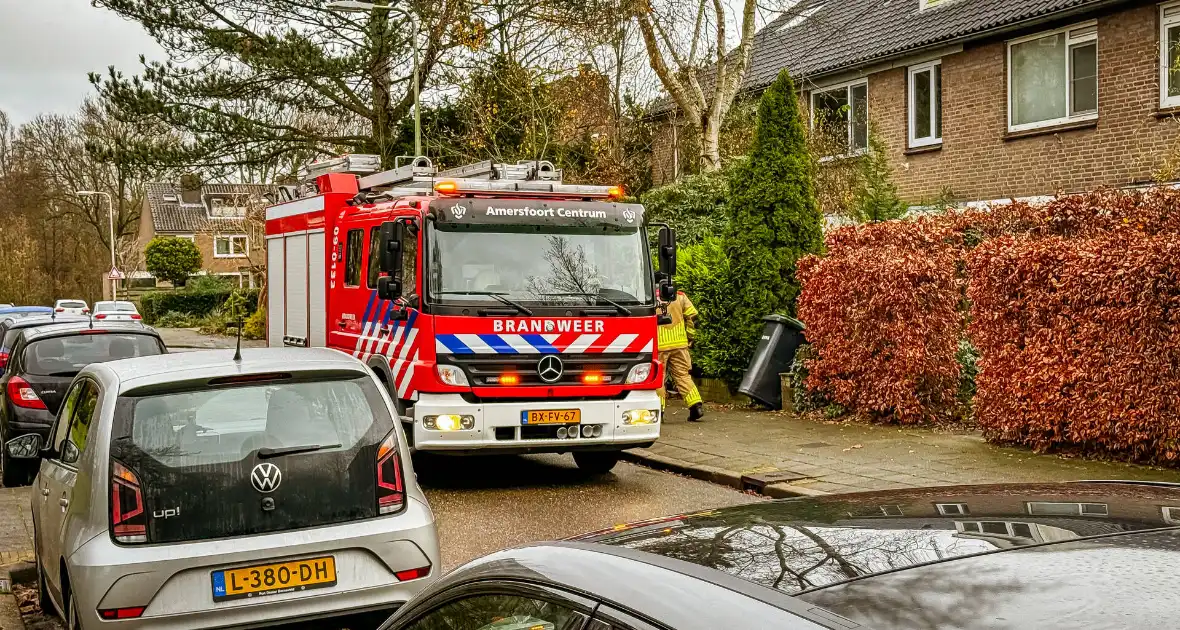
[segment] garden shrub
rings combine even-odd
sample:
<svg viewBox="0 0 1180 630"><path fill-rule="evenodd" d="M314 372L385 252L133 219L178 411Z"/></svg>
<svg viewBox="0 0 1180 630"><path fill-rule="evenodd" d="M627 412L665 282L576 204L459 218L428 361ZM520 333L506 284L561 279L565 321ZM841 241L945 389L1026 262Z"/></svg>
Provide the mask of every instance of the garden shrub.
<svg viewBox="0 0 1180 630"><path fill-rule="evenodd" d="M267 327L266 310L263 308L258 308L244 321L242 334L244 338L254 340L265 339L267 335Z"/></svg>
<svg viewBox="0 0 1180 630"><path fill-rule="evenodd" d="M1078 215L1060 216L1056 230L1093 236L1086 238L1049 237L1034 239L1005 236L983 243L970 254L971 337L980 352L974 415L988 440L1020 444L1042 451L1061 447L1099 453L1114 453L1141 461L1175 461L1180 459L1180 362L1180 238L1162 232L1170 219L1153 223L1144 215L1155 211L1149 207L1141 210L1142 222L1115 220L1107 233L1086 224L1060 229ZM1106 205L1099 214L1122 214Z"/></svg>
<svg viewBox="0 0 1180 630"><path fill-rule="evenodd" d="M174 311L169 311L157 317L150 323L155 326L166 328L189 328L196 327L196 319L187 314Z"/></svg>
<svg viewBox="0 0 1180 630"><path fill-rule="evenodd" d="M804 283L799 302L799 316L806 324L806 337L816 355L804 364L808 372L805 386L848 410L907 424L948 414L954 407L960 372L955 356L963 329L961 306L963 282L956 263L961 257L961 239L952 229L926 218L910 221L897 221L840 228L827 236L827 256L801 259L799 274Z"/></svg>
<svg viewBox="0 0 1180 630"><path fill-rule="evenodd" d="M678 261L675 282L678 289L686 294L700 313L696 326L696 333L692 350L693 363L704 375L713 376L722 373L727 365L742 358L731 356L732 349L717 341L725 338L717 332L728 325L726 316L732 300L732 293L728 287L729 262L722 239L711 235L695 245L678 248Z"/></svg>
<svg viewBox="0 0 1180 630"><path fill-rule="evenodd" d="M222 306L234 291L241 291L247 300L247 308L251 311L257 308L259 291L255 289L191 290L187 288L183 290L171 291L158 291L144 294L140 299L142 314L147 324L164 326L157 323L157 319L164 314L171 312L181 313L193 318L199 318Z"/></svg>
<svg viewBox="0 0 1180 630"><path fill-rule="evenodd" d="M728 198L727 172L719 170L686 176L675 182L654 189L642 195L641 200L645 207L649 221L664 222L676 229L678 243L685 246L697 244L709 236L719 236L724 234L728 219L725 208Z"/></svg>
<svg viewBox="0 0 1180 630"><path fill-rule="evenodd" d="M804 122L799 112L797 93L788 73L784 71L764 93L760 102L757 126L749 158L734 165L730 179L730 218L726 246L730 267L728 275L729 307L724 314L724 326L717 326L712 341L716 348L726 348L726 360L716 367L717 375L732 383L738 382L760 336L764 316L774 313L794 316L799 284L795 272L799 257L820 251L822 244L822 218L814 195L811 166Z"/></svg>

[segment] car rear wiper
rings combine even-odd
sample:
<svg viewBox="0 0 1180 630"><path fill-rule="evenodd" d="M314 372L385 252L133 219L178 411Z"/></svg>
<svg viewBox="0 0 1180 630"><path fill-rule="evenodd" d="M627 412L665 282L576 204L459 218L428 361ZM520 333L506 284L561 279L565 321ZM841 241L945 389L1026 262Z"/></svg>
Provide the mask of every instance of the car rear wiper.
<svg viewBox="0 0 1180 630"><path fill-rule="evenodd" d="M312 452L335 448L340 448L342 444L323 445L314 444L308 445L275 448L265 447L258 450L258 458L263 459L271 458L286 455Z"/></svg>
<svg viewBox="0 0 1180 630"><path fill-rule="evenodd" d="M567 292L563 293L553 293L541 294L545 297L572 296L578 296L587 299L588 303L590 299L603 302L613 307L622 315L631 316L632 312L626 307L621 304L602 296L601 294L595 294L580 292Z"/></svg>
<svg viewBox="0 0 1180 630"><path fill-rule="evenodd" d="M439 295L458 295L481 296L487 296L492 297L504 304L514 308L519 312L529 316L534 315L531 310L519 303L506 297L505 293L482 291L444 291L436 293Z"/></svg>

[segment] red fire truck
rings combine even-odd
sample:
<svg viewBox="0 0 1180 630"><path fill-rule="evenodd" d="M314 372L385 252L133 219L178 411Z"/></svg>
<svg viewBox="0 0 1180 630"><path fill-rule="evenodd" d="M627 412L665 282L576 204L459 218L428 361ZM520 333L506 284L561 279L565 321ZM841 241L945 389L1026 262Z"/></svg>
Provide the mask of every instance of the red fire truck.
<svg viewBox="0 0 1180 630"><path fill-rule="evenodd" d="M266 209L269 345L331 347L358 357L374 370L397 405L413 450L459 453L571 452L579 466L590 471L609 471L623 449L652 444L658 437L663 414L655 391L664 378L656 354L658 295L674 299L675 235L666 225L659 228L658 272L653 273L643 206L619 202L621 188L563 184L560 171L545 161L510 164L481 163L439 173L426 157L389 171L372 173L375 157L354 155L310 166L303 185L285 190L286 201Z"/></svg>

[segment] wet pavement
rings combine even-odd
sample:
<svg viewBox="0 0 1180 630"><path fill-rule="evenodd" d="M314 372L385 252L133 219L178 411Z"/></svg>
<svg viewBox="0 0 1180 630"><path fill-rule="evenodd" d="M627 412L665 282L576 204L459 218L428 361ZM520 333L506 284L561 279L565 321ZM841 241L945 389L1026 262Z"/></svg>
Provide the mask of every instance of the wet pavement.
<svg viewBox="0 0 1180 630"><path fill-rule="evenodd" d="M569 455L538 455L519 457L420 457L414 460L419 479L434 510L439 527L444 568L450 570L464 562L496 550L529 542L562 538L627 522L706 508L750 502L760 498L717 485L621 462L610 474L595 476L578 471Z"/></svg>

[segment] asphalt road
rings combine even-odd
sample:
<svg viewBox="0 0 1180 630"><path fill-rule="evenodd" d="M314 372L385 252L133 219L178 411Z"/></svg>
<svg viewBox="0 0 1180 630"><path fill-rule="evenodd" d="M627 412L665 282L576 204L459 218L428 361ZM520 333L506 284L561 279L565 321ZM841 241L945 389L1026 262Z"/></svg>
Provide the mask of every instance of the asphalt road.
<svg viewBox="0 0 1180 630"><path fill-rule="evenodd" d="M537 455L533 456L465 457L428 456L415 459L418 478L434 510L439 529L444 567L447 571L469 560L503 548L534 541L558 539L627 522L719 506L750 502L760 499L722 486L620 462L610 474L595 476L579 472L569 455Z"/></svg>
<svg viewBox="0 0 1180 630"><path fill-rule="evenodd" d="M415 458L415 468L436 517L440 534L444 569L448 571L469 560L500 549L529 542L558 539L627 522L713 507L763 500L725 487L621 462L606 475L588 475L578 470L569 455L539 455L535 456L457 457L428 456ZM62 630L57 619L26 610L23 619L28 630ZM359 626L348 629L321 621L313 626L318 630L367 630Z"/></svg>

